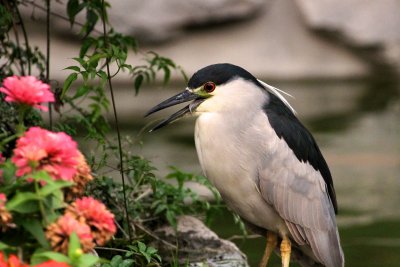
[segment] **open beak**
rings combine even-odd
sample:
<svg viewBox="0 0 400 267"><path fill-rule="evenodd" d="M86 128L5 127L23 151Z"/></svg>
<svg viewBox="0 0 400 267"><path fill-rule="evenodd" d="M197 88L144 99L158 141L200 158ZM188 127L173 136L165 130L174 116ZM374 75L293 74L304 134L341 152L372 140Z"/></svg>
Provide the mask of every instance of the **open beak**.
<svg viewBox="0 0 400 267"><path fill-rule="evenodd" d="M193 100L190 104L179 110L153 127L150 131L151 132L161 128L185 116L186 114L191 113L202 103L205 99L187 89L186 90L164 101L152 108L146 113L145 117L156 112L175 105Z"/></svg>

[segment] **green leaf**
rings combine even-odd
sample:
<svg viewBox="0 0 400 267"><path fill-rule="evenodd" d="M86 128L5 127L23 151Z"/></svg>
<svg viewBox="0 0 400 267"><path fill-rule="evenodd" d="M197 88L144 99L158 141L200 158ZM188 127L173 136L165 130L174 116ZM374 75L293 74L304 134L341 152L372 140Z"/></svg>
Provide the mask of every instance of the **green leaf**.
<svg viewBox="0 0 400 267"><path fill-rule="evenodd" d="M9 184L14 181L15 174L16 170L16 166L10 161L12 160L7 160L4 164L3 162L2 172L3 184Z"/></svg>
<svg viewBox="0 0 400 267"><path fill-rule="evenodd" d="M90 267L96 264L100 261L100 258L94 255L90 254L82 254L79 258L77 265L79 267Z"/></svg>
<svg viewBox="0 0 400 267"><path fill-rule="evenodd" d="M33 266L48 260L53 260L59 262L64 262L70 264L70 261L68 257L60 253L55 252L51 251L46 251L44 252L38 252L33 254L31 258L31 265L33 265Z"/></svg>
<svg viewBox="0 0 400 267"><path fill-rule="evenodd" d="M132 265L136 262L132 259L126 259L117 267L129 267L134 266Z"/></svg>
<svg viewBox="0 0 400 267"><path fill-rule="evenodd" d="M107 82L108 81L108 77L107 73L102 70L100 70L99 69L98 74L101 78L103 83Z"/></svg>
<svg viewBox="0 0 400 267"><path fill-rule="evenodd" d="M107 54L105 53L97 53L89 57L88 64L89 62L90 66L95 67L98 65L98 61L103 58L106 58L107 56Z"/></svg>
<svg viewBox="0 0 400 267"><path fill-rule="evenodd" d="M166 214L166 218L167 220L170 224L172 226L175 228L177 226L176 221L175 213L173 211L169 210L167 210Z"/></svg>
<svg viewBox="0 0 400 267"><path fill-rule="evenodd" d="M50 194L51 194L55 191L65 187L68 187L74 184L73 182L64 181L60 180L56 180L58 181L53 181L55 182L51 184L47 184L40 189L39 191L39 195L43 196L41 197L45 197Z"/></svg>
<svg viewBox="0 0 400 267"><path fill-rule="evenodd" d="M73 95L73 99L76 99L82 96L87 94L89 92L90 88L89 86L83 85L81 86L79 86L74 96Z"/></svg>
<svg viewBox="0 0 400 267"><path fill-rule="evenodd" d="M64 83L61 95L61 98L63 98L73 82L76 80L77 80L78 74L76 73L71 73L67 78Z"/></svg>
<svg viewBox="0 0 400 267"><path fill-rule="evenodd" d="M110 265L114 267L114 266L117 267L121 264L123 260L122 256L118 255L117 255L113 257L110 263Z"/></svg>
<svg viewBox="0 0 400 267"><path fill-rule="evenodd" d="M79 54L80 58L83 58L86 54L90 47L94 44L96 40L93 38L89 37L85 39L84 40L84 41L82 45L81 44L81 48Z"/></svg>
<svg viewBox="0 0 400 267"><path fill-rule="evenodd" d="M47 197L45 201L46 201L46 207L50 209L51 210L56 210L61 208L65 208L66 204L64 201L64 193L60 190L56 190L49 196L51 197ZM49 221L51 218L52 217L48 217ZM51 215L50 213L49 216Z"/></svg>
<svg viewBox="0 0 400 267"><path fill-rule="evenodd" d="M164 75L164 79L163 81L164 85L167 84L170 78L170 69L167 67L163 67Z"/></svg>
<svg viewBox="0 0 400 267"><path fill-rule="evenodd" d="M94 28L99 18L97 14L91 9L87 9L86 16L86 22L83 29L85 35L88 35Z"/></svg>
<svg viewBox="0 0 400 267"><path fill-rule="evenodd" d="M27 219L22 220L19 222L28 232L32 234L42 247L48 249L50 248L49 245L48 241L46 240L45 233L44 233L42 225L38 219L31 219L27 218Z"/></svg>
<svg viewBox="0 0 400 267"><path fill-rule="evenodd" d="M70 235L69 240L68 251L68 255L73 261L77 259L78 259L81 254L79 252L81 248L80 242L78 237L76 233L74 232Z"/></svg>
<svg viewBox="0 0 400 267"><path fill-rule="evenodd" d="M41 182L43 181L50 184L54 183L53 179L51 177L46 171L42 170L43 171L38 171L33 173L29 175L29 179L33 179L33 180ZM26 178L28 178L27 176Z"/></svg>
<svg viewBox="0 0 400 267"><path fill-rule="evenodd" d="M142 242L138 241L137 244L138 248L140 252L145 252L146 250L146 245Z"/></svg>
<svg viewBox="0 0 400 267"><path fill-rule="evenodd" d="M159 204L154 212L154 215L156 215L167 209L169 207L165 204Z"/></svg>
<svg viewBox="0 0 400 267"><path fill-rule="evenodd" d="M134 85L135 89L135 94L137 95L144 79L144 76L141 74L139 74L135 79Z"/></svg>
<svg viewBox="0 0 400 267"><path fill-rule="evenodd" d="M157 253L158 250L153 247L148 247L146 251L148 252L146 253L153 254Z"/></svg>
<svg viewBox="0 0 400 267"><path fill-rule="evenodd" d="M0 251L4 251L4 250L9 248L10 247L6 244L0 241Z"/></svg>
<svg viewBox="0 0 400 267"><path fill-rule="evenodd" d="M37 200L41 200L44 198L42 198L36 194L31 192L17 192L16 195L7 202L6 207L9 211L15 211L21 213L29 213L36 212L38 209L38 205Z"/></svg>
<svg viewBox="0 0 400 267"><path fill-rule="evenodd" d="M76 61L82 66L86 65L85 64L85 60L82 58L76 57L72 59Z"/></svg>
<svg viewBox="0 0 400 267"><path fill-rule="evenodd" d="M66 70L72 70L78 72L80 72L80 68L77 66L70 66L66 68L63 69Z"/></svg>
<svg viewBox="0 0 400 267"><path fill-rule="evenodd" d="M69 18L71 25L71 27L74 23L76 15L82 10L83 6L80 6L79 4L79 0L69 0L67 4L67 14Z"/></svg>

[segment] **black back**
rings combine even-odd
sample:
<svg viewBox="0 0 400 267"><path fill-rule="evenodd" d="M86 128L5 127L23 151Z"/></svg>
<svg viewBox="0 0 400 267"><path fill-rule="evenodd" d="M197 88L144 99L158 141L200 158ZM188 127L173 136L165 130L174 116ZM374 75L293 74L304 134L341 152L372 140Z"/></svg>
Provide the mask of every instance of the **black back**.
<svg viewBox="0 0 400 267"><path fill-rule="evenodd" d="M283 138L299 160L303 162L308 162L316 170L320 172L327 186L329 196L334 208L336 214L338 210L336 197L331 174L327 164L316 142L311 134L301 123L288 107L277 97L271 93L268 92L270 97L270 101L264 105L264 110L266 113L270 123L279 138Z"/></svg>
<svg viewBox="0 0 400 267"><path fill-rule="evenodd" d="M262 86L253 75L244 69L238 66L227 63L216 64L210 65L199 70L191 77L188 83L188 87L193 89L199 87L205 83L211 81L218 85L223 84L235 78L239 77L244 79L249 80L256 84L257 86L262 87Z"/></svg>

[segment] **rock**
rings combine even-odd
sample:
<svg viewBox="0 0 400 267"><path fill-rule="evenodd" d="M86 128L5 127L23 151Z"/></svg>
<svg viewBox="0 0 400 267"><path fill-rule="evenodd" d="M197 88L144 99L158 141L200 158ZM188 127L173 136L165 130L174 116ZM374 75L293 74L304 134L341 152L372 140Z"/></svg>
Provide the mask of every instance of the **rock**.
<svg viewBox="0 0 400 267"><path fill-rule="evenodd" d="M268 81L268 79L284 80L297 79L353 78L368 75L369 70L364 62L349 50L336 42L329 41L308 29L304 22L304 18L295 2L291 0L273 1L253 19L242 23L228 24L222 27L212 27L199 31L188 31L184 37L164 44L160 46L152 46L149 50L154 50L165 56L172 58L190 74L202 67L215 63L229 62L243 67L259 78Z"/></svg>
<svg viewBox="0 0 400 267"><path fill-rule="evenodd" d="M196 25L210 25L214 23L219 23L250 18L267 2L262 0L187 0L183 1L179 0L149 0L145 1L139 0L134 1L130 0L111 0L110 3L112 7L109 11L110 22L115 26L116 30L125 34L135 36L142 41L158 42L167 40L182 33L186 27Z"/></svg>
<svg viewBox="0 0 400 267"><path fill-rule="evenodd" d="M221 239L198 219L191 216L179 216L177 219L177 232L170 226L165 226L158 229L155 232L161 239L176 245L179 249L177 256L181 265L189 261L189 266L232 267L245 267L249 266L245 255L239 250L235 244L229 241ZM176 255L175 248L160 242L154 245L158 247L160 255L167 261L171 259L171 255Z"/></svg>
<svg viewBox="0 0 400 267"><path fill-rule="evenodd" d="M272 79L279 80L350 78L363 77L370 74L369 65L358 55L335 40L328 40L309 30L297 2L290 0L271 1L251 0L179 1L181 6L174 4L176 0L165 1L155 8L157 0L141 1L122 1L112 0L109 18L117 30L135 31L142 27L151 27L157 34L145 34L144 38L163 40L174 37L180 37L163 43L141 45L141 51L155 51L161 55L171 58L186 71L189 76L202 67L219 62L229 62L243 67L261 79L268 81ZM61 70L75 62L65 60L77 56L78 46L69 28L69 23L57 17L52 17L52 31L56 38L52 38L52 51L59 51L52 55L52 70L51 77L62 80L67 72ZM44 50L46 46L42 20L37 21L35 31L29 35L33 37L32 43L38 43ZM221 25L214 25L197 30L187 27L191 25L233 21L241 19L240 23L225 23ZM65 6L55 1L52 5L53 11L58 14L65 14ZM129 56L127 63L136 65L143 58L140 53L138 56ZM178 71L171 73L172 79L182 81L182 77ZM32 7L28 5L24 10L25 18L32 13ZM119 81L128 81L128 73L119 76ZM44 12L36 10L35 17L43 16ZM392 54L397 54L396 46L390 50ZM146 17L146 22L141 22L142 17ZM124 21L129 17L133 22ZM241 2L250 4L236 4ZM74 27L75 31L80 27ZM186 23L181 16L185 17Z"/></svg>
<svg viewBox="0 0 400 267"><path fill-rule="evenodd" d="M116 31L128 35L134 36L142 42L161 42L182 34L187 27L217 24L252 18L268 1L258 0L187 0L183 1L179 0L170 0L166 1L160 0L108 0L111 6L108 10L109 19ZM52 4L52 12L66 17L66 2L56 2ZM53 26L62 30L67 30L68 23L60 23L57 21ZM45 13L38 9L34 16L43 21L45 20ZM85 22L85 14L83 13L76 16L76 21L81 22ZM23 8L23 13L27 15L31 13L32 8L28 5ZM97 29L102 32L102 25L98 25ZM77 33L78 26L74 31Z"/></svg>
<svg viewBox="0 0 400 267"><path fill-rule="evenodd" d="M343 0L339 1L319 0L297 0L297 4L303 15L308 26L315 30L325 31L330 33L343 41L351 47L358 49L368 48L374 55L370 63L379 65L383 63L400 68L400 18L398 11L400 8L400 2L396 0L366 1L362 0Z"/></svg>

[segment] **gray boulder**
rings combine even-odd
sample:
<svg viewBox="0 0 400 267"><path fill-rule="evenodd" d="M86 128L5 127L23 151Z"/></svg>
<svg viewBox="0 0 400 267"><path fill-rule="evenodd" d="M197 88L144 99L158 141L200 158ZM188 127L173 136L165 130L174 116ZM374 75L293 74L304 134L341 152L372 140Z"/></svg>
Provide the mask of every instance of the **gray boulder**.
<svg viewBox="0 0 400 267"><path fill-rule="evenodd" d="M324 0L296 0L297 4L303 15L308 26L315 30L325 31L335 35L337 39L341 39L344 43L355 49L361 49L365 48L375 55L373 58L369 57L371 63L379 65L383 63L399 68L400 64L400 17L399 13L400 7L400 2L396 0L364 1L366 0L342 0L338 1Z"/></svg>
<svg viewBox="0 0 400 267"><path fill-rule="evenodd" d="M110 19L117 31L137 37L143 41L160 42L181 34L186 27L196 25L205 25L245 19L250 17L259 10L267 2L262 0L184 0L145 0L147 1L138 0L134 1L130 0L110 0L111 7L110 12Z"/></svg>
<svg viewBox="0 0 400 267"><path fill-rule="evenodd" d="M158 249L164 260L168 261L171 255L175 255L177 246L179 248L177 256L180 264L184 264L188 262L190 266L194 266L227 267L248 267L246 256L241 252L235 244L229 241L219 238L215 233L205 226L203 222L196 218L191 216L179 216L177 219L177 228L176 230L169 226L165 226L158 229L155 232L160 239L166 241L170 244L176 245L175 248L160 241L154 244Z"/></svg>

